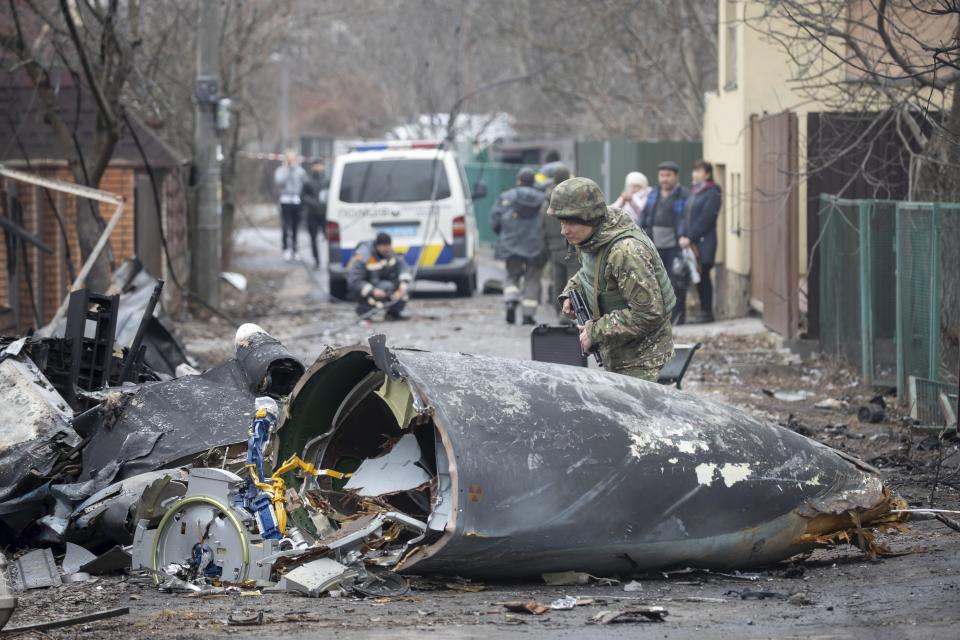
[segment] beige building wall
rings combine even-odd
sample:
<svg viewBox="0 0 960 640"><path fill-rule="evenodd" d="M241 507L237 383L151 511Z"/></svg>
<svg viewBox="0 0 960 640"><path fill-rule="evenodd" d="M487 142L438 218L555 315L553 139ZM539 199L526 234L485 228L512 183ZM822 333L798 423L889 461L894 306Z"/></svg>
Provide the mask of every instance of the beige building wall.
<svg viewBox="0 0 960 640"><path fill-rule="evenodd" d="M806 157L808 113L883 109L875 92L862 92L852 105L848 92L835 89L859 76L858 72L821 46L798 41L790 53L808 65L807 77L819 74L819 93L813 96L791 79L798 75L797 64L769 34L774 33L800 38L802 33L787 21L764 17L765 4L756 0L719 0L718 51L719 87L706 96L703 135L704 156L717 166L716 177L725 194L718 230L720 247L717 274L717 304L722 315L735 317L747 313L749 298L751 203L751 156L750 121L752 115L776 114L788 110L798 115L798 241L799 271L802 277L807 271L807 218L818 213L807 209ZM946 40L956 31L957 19L923 16L910 4L889 11L896 43L913 65L930 58L928 53L920 50L911 34L922 33L924 41ZM875 23L876 4L870 0L850 0L848 11L854 22L838 24L838 28L850 28L866 51L876 53L880 67L889 62L875 35L861 25ZM946 109L948 95L930 90L916 96L924 104L936 105ZM846 45L838 40L828 43L832 52L846 52ZM918 0L919 5L933 6L935 0Z"/></svg>
<svg viewBox="0 0 960 640"><path fill-rule="evenodd" d="M798 92L790 80L794 75L793 62L780 45L769 38L771 30L788 30L786 25L771 24L770 19L764 17L762 3L751 0L719 0L718 68L720 85L716 92L707 95L704 120L703 143L705 157L719 167L718 176L725 195L719 235L724 274L720 275L718 304L728 303L728 308L720 310L727 316L742 315L746 310L751 265L750 244L751 214L751 154L750 121L752 115L774 114L789 110L798 114L798 138L800 175L798 179L799 223L799 270L804 275L807 267L806 208L806 183L804 179L806 140L806 113L828 110L823 99L814 100ZM830 69L828 59L818 61L826 71L841 80L842 68Z"/></svg>

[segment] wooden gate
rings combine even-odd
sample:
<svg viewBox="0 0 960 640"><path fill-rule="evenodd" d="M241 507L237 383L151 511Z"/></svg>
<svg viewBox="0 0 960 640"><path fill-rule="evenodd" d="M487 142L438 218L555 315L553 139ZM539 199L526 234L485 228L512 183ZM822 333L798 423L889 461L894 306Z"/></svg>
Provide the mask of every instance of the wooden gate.
<svg viewBox="0 0 960 640"><path fill-rule="evenodd" d="M798 127L796 114L788 112L778 114L751 118L751 182L752 186L751 209L751 303L762 312L765 325L785 337L792 338L797 336L799 324L798 195Z"/></svg>

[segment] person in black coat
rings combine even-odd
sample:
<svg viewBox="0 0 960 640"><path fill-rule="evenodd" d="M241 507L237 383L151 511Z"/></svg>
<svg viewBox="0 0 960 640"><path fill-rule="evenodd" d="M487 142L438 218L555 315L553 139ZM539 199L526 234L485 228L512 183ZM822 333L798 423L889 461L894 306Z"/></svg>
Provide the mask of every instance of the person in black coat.
<svg viewBox="0 0 960 640"><path fill-rule="evenodd" d="M326 217L329 181L325 172L325 162L321 159L313 159L310 164L310 170L303 184L301 195L301 201L306 213L306 219L315 269L320 270L320 255L318 249L317 239L318 233L324 233Z"/></svg>
<svg viewBox="0 0 960 640"><path fill-rule="evenodd" d="M687 234L680 238L679 244L683 248L693 245L698 253L701 272L700 282L697 286L700 300L700 310L692 322L699 323L714 322L713 305L713 287L711 279L711 271L714 265L718 243L717 230L717 221L722 202L721 188L714 181L712 163L699 159L693 166L692 175L694 184L687 203L685 229Z"/></svg>

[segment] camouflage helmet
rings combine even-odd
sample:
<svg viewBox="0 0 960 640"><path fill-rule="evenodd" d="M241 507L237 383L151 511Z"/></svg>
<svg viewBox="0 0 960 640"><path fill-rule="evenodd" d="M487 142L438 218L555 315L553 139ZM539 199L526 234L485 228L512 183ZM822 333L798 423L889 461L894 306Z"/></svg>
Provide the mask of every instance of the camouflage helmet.
<svg viewBox="0 0 960 640"><path fill-rule="evenodd" d="M574 177L557 184L553 189L547 213L561 219L575 220L590 225L597 225L607 213L607 205L603 193L597 184L591 179L580 177Z"/></svg>

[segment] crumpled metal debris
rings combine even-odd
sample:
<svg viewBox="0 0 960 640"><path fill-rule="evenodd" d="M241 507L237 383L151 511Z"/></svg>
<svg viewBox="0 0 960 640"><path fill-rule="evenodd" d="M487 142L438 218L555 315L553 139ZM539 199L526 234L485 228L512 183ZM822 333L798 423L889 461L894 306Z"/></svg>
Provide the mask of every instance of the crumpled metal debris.
<svg viewBox="0 0 960 640"><path fill-rule="evenodd" d="M46 548L32 550L14 561L9 568L14 591L21 592L32 589L61 586L62 580L51 550Z"/></svg>
<svg viewBox="0 0 960 640"><path fill-rule="evenodd" d="M157 279L146 271L139 259L134 256L126 260L113 272L109 292L119 294L119 306L116 319L115 342L119 347L130 348L139 328L140 323ZM194 366L194 362L187 354L181 342L174 332L172 323L161 305L156 308L144 328L142 344L144 348L143 361L151 371L166 379L175 377L178 367L183 365ZM36 332L38 336L53 338L63 337L67 324L65 316L59 316Z"/></svg>
<svg viewBox="0 0 960 640"><path fill-rule="evenodd" d="M820 545L851 541L874 554L881 550L870 529L900 526L902 501L885 489L876 471L863 462L738 410L635 379L586 369L479 356L388 349L381 335L367 345L325 350L309 372L277 341L255 325L245 325L236 333L237 358L198 375L100 390L100 405L63 424L77 437L59 451L48 480L17 484L0 507L0 519L12 530L50 540L133 542L131 568L147 570L162 589L206 594L232 592L247 584L317 596L335 589L373 597L396 597L409 587L401 573L455 575L477 579L543 577L561 584L582 584L583 576L623 575L684 565L720 569L765 565ZM597 622L660 620L667 612L655 606L599 614ZM548 605L522 602L520 608L539 615ZM14 529L32 516L37 526ZM28 362L16 347L13 362ZM568 609L569 598L552 604ZM87 558L79 572L97 561Z"/></svg>
<svg viewBox="0 0 960 640"><path fill-rule="evenodd" d="M168 488L184 493L185 473L170 470L186 465L242 467L251 404L258 390L282 399L303 372L303 367L281 344L255 325L246 325L238 341L238 357L198 375L83 392L84 402L99 403L76 415L30 356L39 339L1 340L0 367L4 402L0 402L0 421L18 426L0 435L0 542L24 541L97 543L109 541L130 544L142 493L156 480L167 476L177 481ZM141 272L133 279L142 290L148 278Z"/></svg>
<svg viewBox="0 0 960 640"><path fill-rule="evenodd" d="M593 581L601 585L614 585L619 584L619 580L611 578L600 578L583 572L567 571L561 572L543 573L542 578L545 584L553 586L587 585Z"/></svg>
<svg viewBox="0 0 960 640"><path fill-rule="evenodd" d="M14 594L13 586L9 572L9 564L5 555L0 551L0 630L2 630L16 608L18 602Z"/></svg>
<svg viewBox="0 0 960 640"><path fill-rule="evenodd" d="M2 400L0 404L0 424L5 425L0 435L0 502L20 497L42 484L41 478L50 477L61 462L81 445L81 438L70 425L74 412L32 360L16 351L16 355L8 353L9 348L0 353L0 384L2 388ZM11 512L0 505L0 516ZM36 518L28 514L29 519Z"/></svg>
<svg viewBox="0 0 960 640"><path fill-rule="evenodd" d="M635 606L621 610L608 610L602 611L592 616L591 621L600 624L650 622L663 622L668 612L663 606Z"/></svg>
<svg viewBox="0 0 960 640"><path fill-rule="evenodd" d="M552 610L571 610L578 606L578 599L574 596L569 596L552 601L549 608Z"/></svg>
<svg viewBox="0 0 960 640"><path fill-rule="evenodd" d="M65 575L73 574L81 571L81 567L91 562L96 560L97 556L81 546L68 542L66 545L66 550L64 558L61 563L61 569Z"/></svg>
<svg viewBox="0 0 960 640"><path fill-rule="evenodd" d="M310 597L317 597L328 591L337 587L347 581L351 581L358 576L357 571L330 558L319 558L297 567L284 575L278 586L279 589L299 592Z"/></svg>

